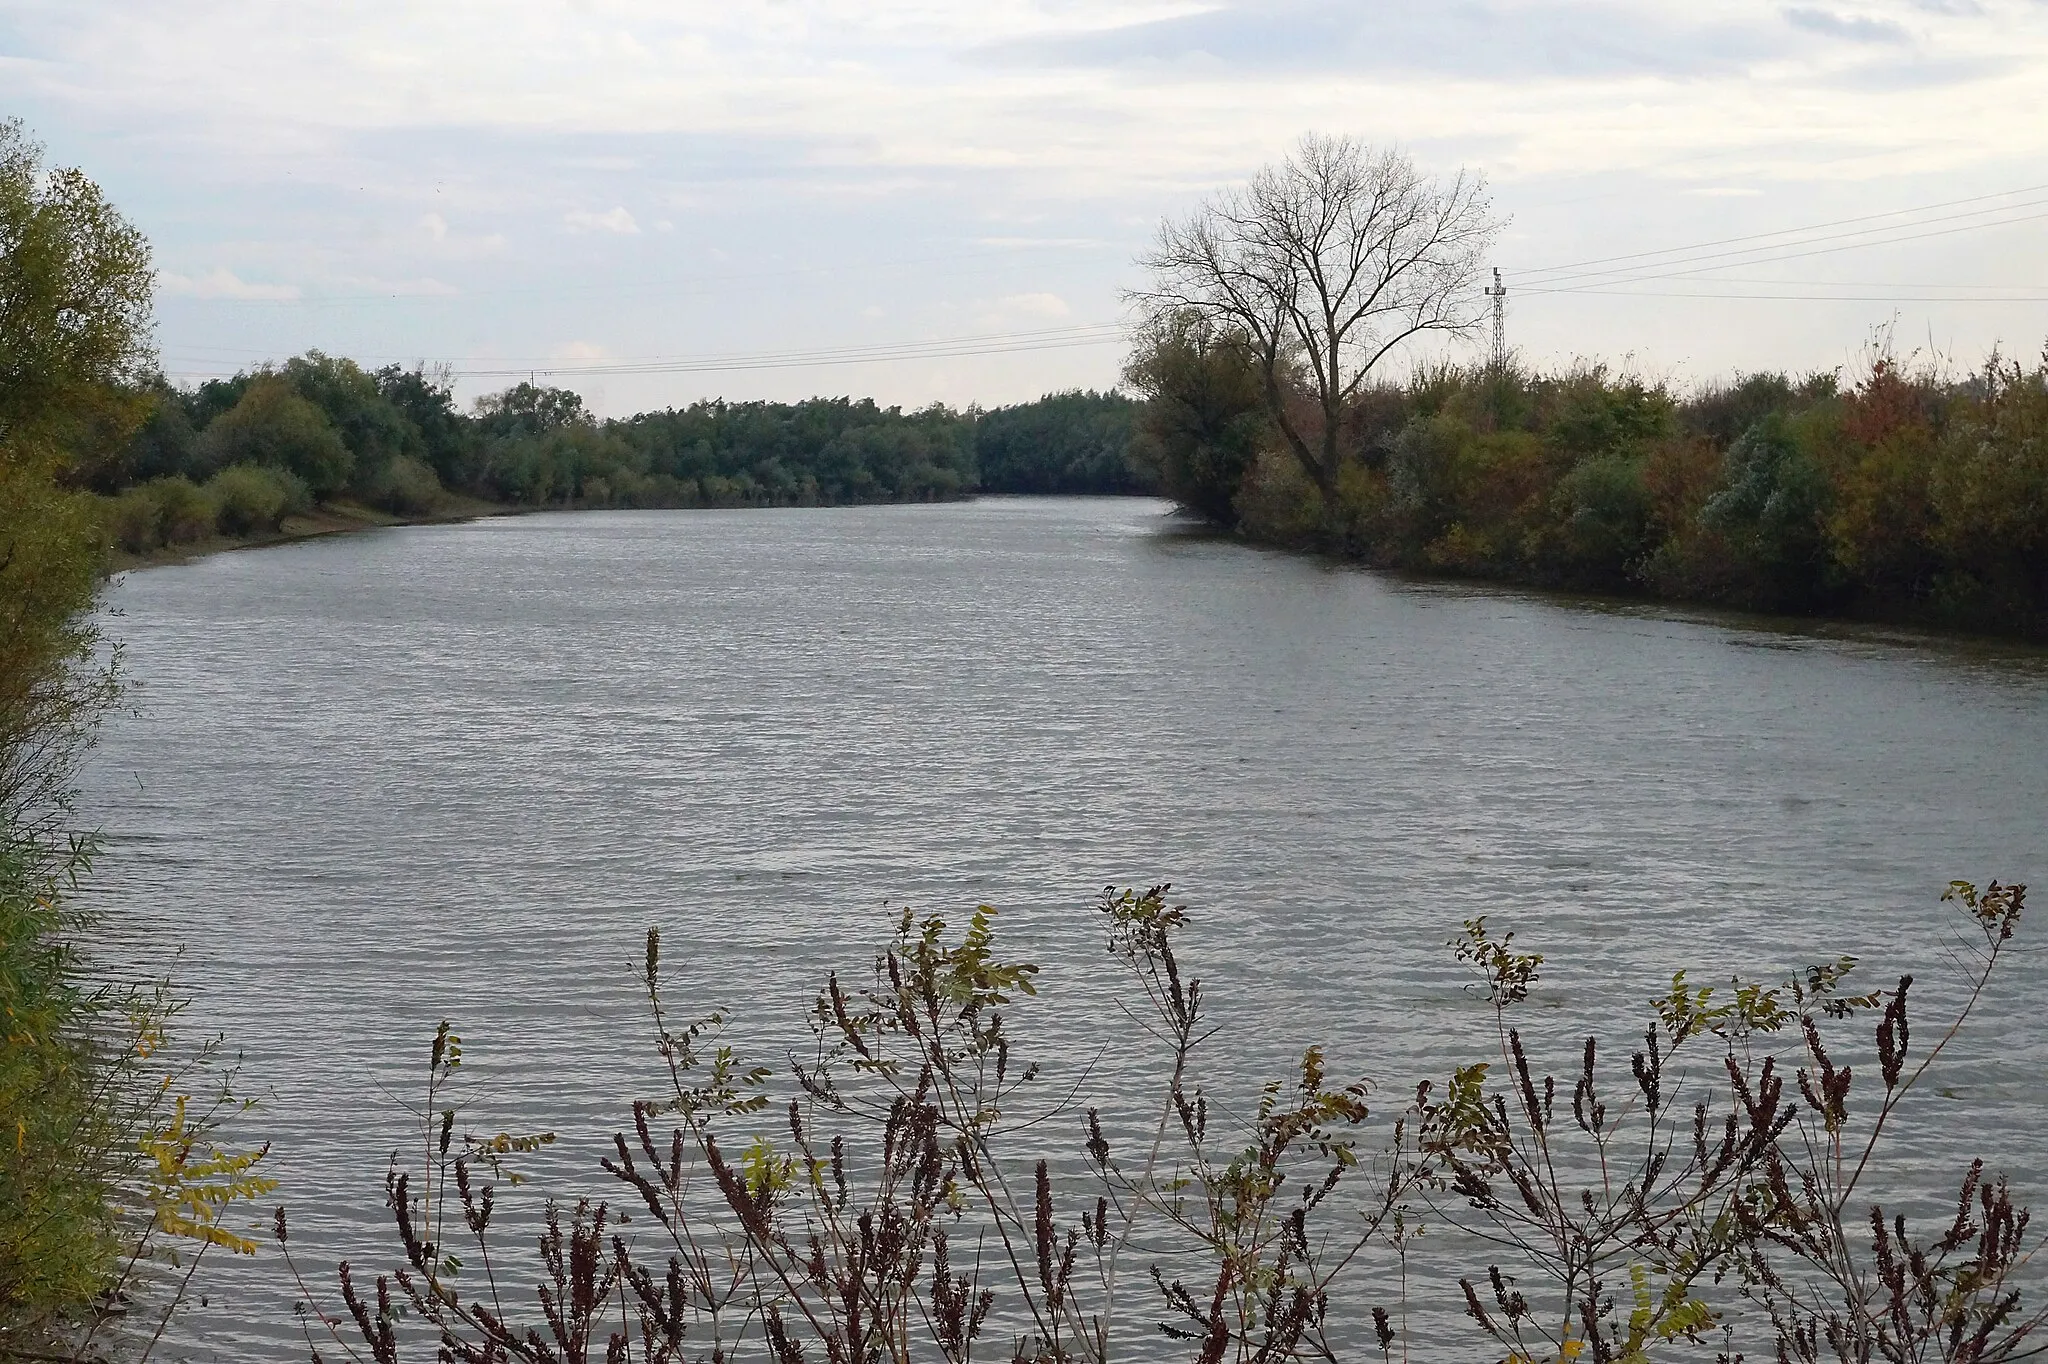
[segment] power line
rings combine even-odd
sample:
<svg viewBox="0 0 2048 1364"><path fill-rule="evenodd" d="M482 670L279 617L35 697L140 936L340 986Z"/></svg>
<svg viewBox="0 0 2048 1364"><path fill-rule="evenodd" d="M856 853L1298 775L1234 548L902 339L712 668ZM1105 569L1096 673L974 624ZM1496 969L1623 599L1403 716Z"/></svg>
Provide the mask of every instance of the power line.
<svg viewBox="0 0 2048 1364"><path fill-rule="evenodd" d="M1779 246L1706 253L1660 263L1671 268L1636 267L1540 276L1530 289L1547 288L1560 292L1577 283L1600 284L1671 278L1686 274L1702 274L1717 269L1776 262L1928 239L1990 228L2038 221L2048 217L2048 213L2027 213L2019 216L1972 222L1921 232L1901 231L1924 224L1899 224L1879 231L1894 235L1870 236L1868 231L1788 242ZM2048 199L2009 208L2048 207ZM1836 241L1836 245L1816 246L1812 243ZM1702 264L1722 259L1723 265ZM1841 237L1863 239L1841 241Z"/></svg>
<svg viewBox="0 0 2048 1364"><path fill-rule="evenodd" d="M1995 193L1941 202L1910 208L1856 216L1797 227L1709 240L1676 247L1582 260L1554 266L1533 268L1522 273L1529 276L1547 276L1594 266L1692 252L1749 241L1759 241L1775 237L1792 236L1860 223L1911 216L1974 203L1982 203L2048 191L2048 184L2039 184Z"/></svg>
<svg viewBox="0 0 2048 1364"><path fill-rule="evenodd" d="M1564 290L1527 290L1531 293L1567 294L1579 297L1638 298L1679 298L1736 301L1796 301L1862 303L1939 303L2021 305L2048 304L2048 294L1995 296L1977 295L1911 295L1889 294L1850 295L1836 294L1746 293L1623 289L1619 288L1584 288Z"/></svg>

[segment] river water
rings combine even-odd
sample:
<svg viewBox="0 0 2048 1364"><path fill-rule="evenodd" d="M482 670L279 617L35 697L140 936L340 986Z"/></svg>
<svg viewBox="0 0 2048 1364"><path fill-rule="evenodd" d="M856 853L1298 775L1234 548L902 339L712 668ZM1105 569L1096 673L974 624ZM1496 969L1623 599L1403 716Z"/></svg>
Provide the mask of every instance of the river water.
<svg viewBox="0 0 2048 1364"><path fill-rule="evenodd" d="M1090 901L1102 885L1171 881L1196 916L1186 955L1208 982L1231 1055L1210 1062L1223 1090L1281 1072L1303 1045L1327 1040L1337 1069L1374 1077L1392 1112L1416 1080L1488 1054L1487 1016L1444 947L1462 920L1481 913L1551 959L1531 1006L1559 1032L1602 1028L1624 1043L1671 972L1770 974L1851 952L1877 983L1919 970L1931 1019L1943 999L1946 881L2048 877L2048 661L2021 651L1392 579L1191 535L1145 500L995 499L933 507L539 515L313 541L125 575L110 594L109 628L139 689L87 772L85 812L110 838L95 885L109 918L97 950L110 965L148 968L178 944L187 1036L222 1033L264 1106L242 1129L269 1141L309 1273L345 1252L387 1262L382 1185L438 1019L464 1034L475 1125L562 1133L538 1179L554 1191L609 1192L594 1166L630 1097L656 1088L634 971L647 926L661 925L684 1007L731 1008L737 1033L772 1062L827 968L862 966L898 903L952 913L990 902L1018 951L1046 965L1037 1047L1057 1075L1143 1078L1143 1051L1117 1011ZM1906 1167L1986 1154L2036 1197L2048 1191L2044 955L2025 943L1940 1083L1973 1114L1966 1139L1905 1134ZM270 1258L205 1271L179 1347L196 1358L303 1358L290 1312L298 1293Z"/></svg>

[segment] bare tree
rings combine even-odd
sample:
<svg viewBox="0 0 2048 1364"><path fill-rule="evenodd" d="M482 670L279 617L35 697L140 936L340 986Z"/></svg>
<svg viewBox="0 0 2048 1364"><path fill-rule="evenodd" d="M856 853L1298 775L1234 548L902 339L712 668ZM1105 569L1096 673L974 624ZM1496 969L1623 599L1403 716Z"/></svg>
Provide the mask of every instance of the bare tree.
<svg viewBox="0 0 2048 1364"><path fill-rule="evenodd" d="M1131 296L1147 313L1194 312L1243 335L1261 367L1266 404L1290 450L1327 499L1335 494L1344 408L1384 358L1422 332L1468 334L1482 316L1475 281L1500 224L1492 215L1483 177L1461 171L1447 183L1428 176L1400 151L1370 147L1353 138L1309 134L1280 165L1264 167L1245 187L1222 192L1188 217L1163 223L1156 246L1139 260L1153 274L1153 286ZM1313 422L1289 401L1297 374L1316 410Z"/></svg>

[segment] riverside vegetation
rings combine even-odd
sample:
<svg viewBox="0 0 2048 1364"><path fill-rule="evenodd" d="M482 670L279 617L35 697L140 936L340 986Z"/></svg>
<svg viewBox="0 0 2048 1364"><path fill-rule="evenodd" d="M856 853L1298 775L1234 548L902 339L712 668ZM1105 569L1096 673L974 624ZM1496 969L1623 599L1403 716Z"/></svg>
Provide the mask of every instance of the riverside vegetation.
<svg viewBox="0 0 2048 1364"><path fill-rule="evenodd" d="M1644 1360L1686 1352L1802 1360L2017 1360L2042 1344L2039 1240L2006 1184L1977 1161L1956 1173L1952 1212L1914 1222L1886 1209L1925 1190L1884 1186L1919 1123L1971 1145L1987 1137L1965 1107L1908 1104L1980 1003L2021 922L2024 888L1954 884L1961 1002L1935 1029L1908 1015L1912 980L1864 991L1844 959L1784 979L1705 987L1675 976L1623 1068L1592 1038L1559 1074L1546 1073L1522 1027L1544 963L1477 919L1451 944L1485 998L1495 1054L1380 1103L1314 1049L1241 1112L1215 1093L1213 1077L1240 1078L1176 944L1187 917L1160 889L1105 892L1097 908L1136 1037L1151 1039L1155 1090L1089 1107L1084 1076L1050 1076L1028 1059L1031 1028L1057 1025L1061 1003L1035 1000L1037 968L1004 956L988 909L961 928L905 913L869 971L823 982L810 1020L816 1048L782 1072L746 1061L718 1015L677 1016L661 990L659 935L649 934L643 976L668 1092L635 1105L604 1159L600 1193L521 1205L509 1180L549 1134L494 1133L457 1099L462 1044L446 1026L431 1045L418 1166L391 1171L392 1264L341 1266L333 1305L295 1255L285 1209L270 1218L314 1354L391 1361L416 1350L456 1360L816 1359L831 1364L1004 1355L1019 1361L1097 1361L1129 1351L1215 1363L1443 1353L1517 1361ZM583 420L558 390L517 389L463 419L419 372L375 375L315 356L254 376L182 440L151 367L148 246L80 173L46 170L18 124L0 125L0 1102L0 1359L148 1357L205 1255L259 1250L250 1220L276 1189L226 1125L243 1111L217 1049L181 1043L167 986L105 982L80 951L93 842L76 831L70 777L121 680L90 616L107 560L109 503L182 477L218 515L234 496L345 498L432 470L428 417L456 451L549 451L547 469L631 431ZM1211 320L1178 308L1159 315L1147 384L1192 364L1203 382L1152 393L1139 441L1174 480L1246 454L1226 498L1184 485L1190 505L1240 521L1264 482L1258 424L1292 411L1284 375ZM669 453L800 416L885 449L935 448L940 417L830 404L697 408L643 419ZM1058 430L1076 431L1061 468L1104 471L1129 405L1084 395L989 415L991 468ZM1327 505L1372 465L1302 419L1286 449L1333 452ZM407 428L309 395L325 383L356 396L424 393ZM1418 1248L1424 1231L1472 1255L1462 1274ZM211 469L132 462L156 449L204 451ZM1347 420L1379 391L1359 386L1332 410ZM1265 407L1223 402L1250 377Z"/></svg>
<svg viewBox="0 0 2048 1364"><path fill-rule="evenodd" d="M225 1149L216 1137L240 1106L214 1047L181 1045L170 1031L179 1006L161 982L109 982L92 969L77 944L90 925L76 892L91 864L95 841L74 830L71 777L120 683L90 617L102 571L100 511L92 497L67 485L77 450L119 441L142 416L133 382L146 364L150 281L147 245L79 172L46 172L17 122L0 126L0 666L0 1142L0 1358L89 1358L119 1340L148 1346L179 1298L178 1287L208 1252L254 1251L254 1242L231 1227L235 1205L272 1190L259 1168L263 1152Z"/></svg>
<svg viewBox="0 0 2048 1364"><path fill-rule="evenodd" d="M1898 621L2048 641L2048 359L2031 367L1996 356L1970 375L1950 376L1879 353L1852 384L1829 372L1798 379L1763 373L1687 393L1591 364L1560 373L1445 366L1359 392L1343 407L1344 451L1327 493L1269 435L1270 419L1248 362L1231 339L1194 318L1165 319L1131 361L1131 384L1148 398L1136 440L1167 493L1248 540L1425 573L1787 613Z"/></svg>
<svg viewBox="0 0 2048 1364"><path fill-rule="evenodd" d="M1405 159L1343 140L1307 137L1287 160L1164 227L1144 262L1151 282L1131 297L1144 321L1125 377L1145 403L1135 449L1169 497L1257 542L1335 554L1384 567L1784 612L1849 615L2048 640L2048 357L2033 365L1995 355L1967 374L1895 357L1881 335L1862 374L1753 374L1686 392L1592 362L1545 374L1514 363L1420 365L1405 383L1389 377L1389 362L1413 339L1469 335L1482 317L1478 262L1496 227L1479 181L1432 182Z"/></svg>
<svg viewBox="0 0 2048 1364"><path fill-rule="evenodd" d="M1258 542L1415 571L1781 612L1854 616L2048 640L2048 365L1994 356L1966 374L1897 358L1880 342L1861 375L1756 373L1686 391L1590 362L1546 374L1516 364L1422 364L1400 383L1387 368L1411 341L1473 330L1478 263L1496 228L1480 180L1434 184L1407 161L1343 139L1307 138L1289 159L1160 232L1124 378L1133 395L1071 391L1009 408L905 411L840 397L791 404L709 402L600 422L571 390L522 383L460 412L444 376L394 365L373 371L318 352L183 390L141 370L120 387L120 419L81 444L66 480L99 495L111 542L130 555L225 537L273 536L288 517L361 508L403 519L512 507L776 506L931 500L984 492L1163 493L1214 525Z"/></svg>
<svg viewBox="0 0 2048 1364"><path fill-rule="evenodd" d="M401 519L477 510L479 503L526 508L806 506L955 498L975 492L1127 493L1147 486L1124 457L1136 403L1113 393L1071 392L988 412L931 407L908 413L867 400L815 399L795 404L707 402L615 420L593 420L574 391L525 383L481 400L472 414L457 409L449 386L427 371L393 365L369 372L348 359L313 352L284 363L181 390L152 375L130 397L149 414L128 440L106 443L71 471L74 482L101 495L110 538L130 555L227 536L259 538L319 509L359 507Z"/></svg>

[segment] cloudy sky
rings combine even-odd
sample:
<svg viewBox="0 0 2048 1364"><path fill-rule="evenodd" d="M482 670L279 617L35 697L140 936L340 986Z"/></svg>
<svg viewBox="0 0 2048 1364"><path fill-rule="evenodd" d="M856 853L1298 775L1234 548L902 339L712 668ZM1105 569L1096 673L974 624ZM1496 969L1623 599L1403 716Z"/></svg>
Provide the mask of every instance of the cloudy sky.
<svg viewBox="0 0 2048 1364"><path fill-rule="evenodd" d="M166 370L190 379L317 347L365 360L450 363L466 397L544 371L613 413L696 398L871 394L891 403L999 403L1117 380L1131 262L1161 220L1278 156L1306 129L1401 145L1432 171L1482 170L1510 226L1500 241L1512 343L1540 364L1593 356L1687 382L1754 368L1816 369L1853 363L1876 327L1969 365L1995 344L2032 355L2048 334L2048 0L1822 0L1809 4L1656 0L1282 0L1246 4L1119 0L333 0L0 0L0 114L22 116L58 163L84 166L153 240L160 274L159 337Z"/></svg>

